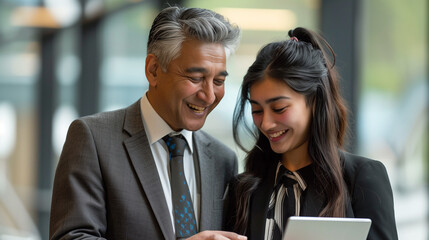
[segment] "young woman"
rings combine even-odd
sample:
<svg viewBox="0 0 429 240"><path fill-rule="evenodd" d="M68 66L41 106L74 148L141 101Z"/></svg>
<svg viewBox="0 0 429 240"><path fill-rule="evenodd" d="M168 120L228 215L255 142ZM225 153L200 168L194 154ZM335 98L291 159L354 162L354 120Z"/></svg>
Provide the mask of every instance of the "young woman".
<svg viewBox="0 0 429 240"><path fill-rule="evenodd" d="M239 175L230 185L226 215L226 228L246 236L250 239L281 239L288 216L354 217L370 218L373 222L367 239L398 239L394 215L392 190L385 167L381 162L347 153L342 149L347 128L346 115L347 110L339 92L338 79L334 66L325 52L330 52L335 64L335 56L329 44L317 34L304 28L297 28L289 32L290 40L270 43L261 49L254 63L250 66L242 84L241 94L234 113L234 138L238 145L246 151L245 144L239 134L243 129L252 132L256 142L246 156L245 172ZM250 103L254 127L247 125L245 114Z"/></svg>

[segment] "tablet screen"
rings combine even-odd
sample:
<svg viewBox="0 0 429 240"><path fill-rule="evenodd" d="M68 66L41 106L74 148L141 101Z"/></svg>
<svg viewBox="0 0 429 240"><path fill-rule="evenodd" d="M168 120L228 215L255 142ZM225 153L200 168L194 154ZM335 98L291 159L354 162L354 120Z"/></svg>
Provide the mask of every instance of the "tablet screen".
<svg viewBox="0 0 429 240"><path fill-rule="evenodd" d="M368 234L371 223L371 220L367 218L343 218L321 217L304 217L294 216L289 218L284 235L283 240L329 240L365 240Z"/></svg>

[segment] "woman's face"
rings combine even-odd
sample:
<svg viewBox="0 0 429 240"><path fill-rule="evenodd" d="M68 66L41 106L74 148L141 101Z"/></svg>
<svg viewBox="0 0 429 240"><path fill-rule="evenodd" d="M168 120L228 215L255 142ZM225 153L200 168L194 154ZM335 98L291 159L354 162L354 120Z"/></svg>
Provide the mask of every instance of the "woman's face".
<svg viewBox="0 0 429 240"><path fill-rule="evenodd" d="M252 111L253 122L258 128L269 140L272 150L277 153L285 155L307 154L308 138L310 121L312 114L311 108L307 106L305 96L298 93L291 89L286 83L281 80L274 79L266 76L263 80L255 83L250 88L250 100Z"/></svg>

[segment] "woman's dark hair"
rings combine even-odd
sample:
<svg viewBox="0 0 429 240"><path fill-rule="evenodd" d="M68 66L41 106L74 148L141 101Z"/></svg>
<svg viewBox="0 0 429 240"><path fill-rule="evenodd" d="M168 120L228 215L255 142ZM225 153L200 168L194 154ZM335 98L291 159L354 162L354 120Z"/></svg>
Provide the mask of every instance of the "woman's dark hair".
<svg viewBox="0 0 429 240"><path fill-rule="evenodd" d="M249 90L253 84L268 77L284 82L295 91L305 96L307 105L313 109L312 118L310 122L308 152L313 162L315 174L315 180L320 192L325 198L326 204L319 216L345 217L345 204L347 196L339 154L339 150L343 145L347 127L346 115L347 111L343 100L339 92L337 72L334 67L335 55L328 43L319 34L301 27L289 31L290 40L270 43L263 47L259 52L254 63L249 67L242 84L238 102L234 110L233 123L233 131L234 139L240 148L247 152L245 160L245 171L237 183L237 193L241 200L237 202L237 214L233 230L243 234L247 231L248 207L251 195L259 182L263 178L270 166L276 165L281 157L271 149L268 139L254 126L249 126L245 120L245 112L249 97ZM239 134L241 128L255 136L256 143L251 150L246 149ZM327 51L331 53L331 59L328 58Z"/></svg>

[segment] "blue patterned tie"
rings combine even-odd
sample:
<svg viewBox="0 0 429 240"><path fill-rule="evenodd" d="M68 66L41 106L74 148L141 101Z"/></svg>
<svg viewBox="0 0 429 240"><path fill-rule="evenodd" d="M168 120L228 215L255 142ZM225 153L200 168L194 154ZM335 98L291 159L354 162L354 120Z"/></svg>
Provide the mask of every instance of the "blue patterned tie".
<svg viewBox="0 0 429 240"><path fill-rule="evenodd" d="M190 193L186 179L184 174L183 159L184 150L186 146L186 140L183 139L182 135L173 136L171 137L167 135L163 139L166 143L168 147L170 155L171 185L173 207L176 236L176 238L186 238L196 234L196 221L194 216L194 212L192 200L190 196Z"/></svg>

